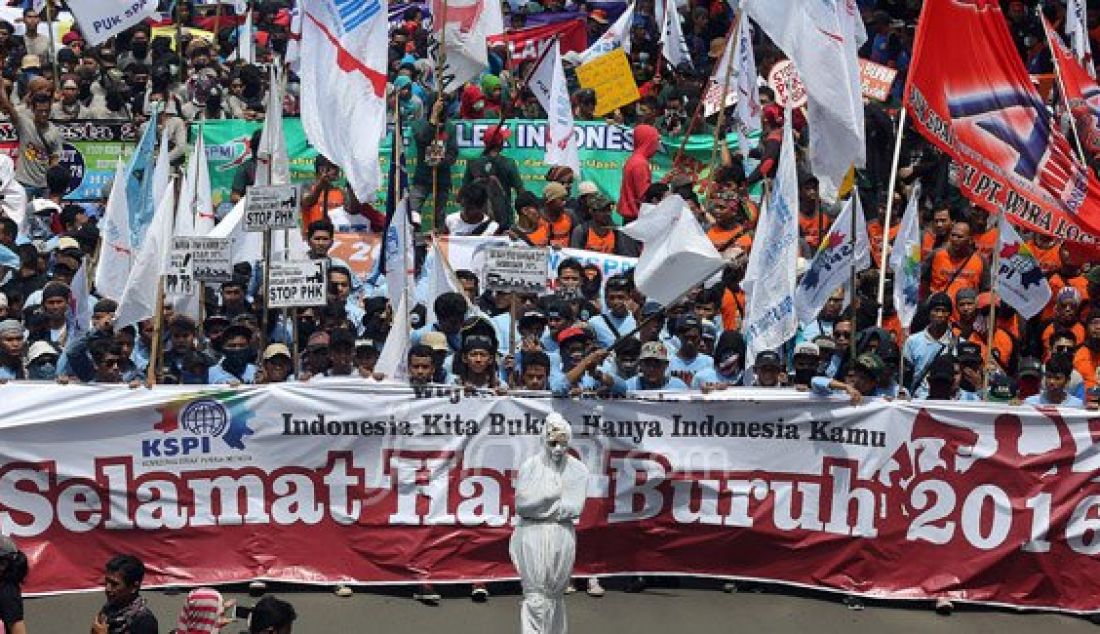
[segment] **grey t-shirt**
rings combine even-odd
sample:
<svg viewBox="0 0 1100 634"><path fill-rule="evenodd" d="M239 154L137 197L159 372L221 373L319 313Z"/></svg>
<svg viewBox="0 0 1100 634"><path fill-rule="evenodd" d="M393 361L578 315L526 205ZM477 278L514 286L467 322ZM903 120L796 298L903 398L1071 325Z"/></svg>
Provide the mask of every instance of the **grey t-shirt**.
<svg viewBox="0 0 1100 634"><path fill-rule="evenodd" d="M31 110L17 105L12 122L16 128L19 142L18 157L15 170L16 180L26 186L46 188L46 173L50 165L50 156L60 156L62 149L62 138L57 127L50 123L45 130L40 130L35 126Z"/></svg>

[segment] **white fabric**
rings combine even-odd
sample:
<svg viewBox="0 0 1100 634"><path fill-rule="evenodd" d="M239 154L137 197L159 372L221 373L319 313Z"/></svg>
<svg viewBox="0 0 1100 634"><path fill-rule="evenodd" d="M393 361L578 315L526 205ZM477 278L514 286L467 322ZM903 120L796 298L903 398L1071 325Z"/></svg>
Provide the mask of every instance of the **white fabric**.
<svg viewBox="0 0 1100 634"><path fill-rule="evenodd" d="M564 634L567 630L566 609L563 597L570 578L575 558L576 542L574 523L580 516L585 503L588 473L587 466L569 454L555 460L549 447L545 445L541 452L526 459L521 466L516 482L515 498L516 512L519 518L509 544L510 556L520 575L523 597L521 612L521 631L525 634ZM562 425L561 415L551 414L545 422L547 432L564 431L569 438L568 425Z"/></svg>
<svg viewBox="0 0 1100 634"><path fill-rule="evenodd" d="M630 50L630 32L632 25L635 4L631 3L614 23L601 35L599 39L587 49L578 55L572 54L578 65L589 62L600 56L617 48L622 48L629 56ZM570 60L570 53L565 57Z"/></svg>
<svg viewBox="0 0 1100 634"><path fill-rule="evenodd" d="M568 87L563 67L559 44L556 39L552 44L552 50L544 56L540 64L532 73L527 85L531 90L548 114L544 164L569 167L578 181L581 176L581 169L578 148L574 131L574 121Z"/></svg>
<svg viewBox="0 0 1100 634"><path fill-rule="evenodd" d="M1052 290L1047 279L1042 273L1038 261L1007 219L1005 214L1001 214L999 222L999 238L996 249L999 256L994 289L998 297L1010 305L1026 319L1030 319L1043 310L1052 297Z"/></svg>
<svg viewBox="0 0 1100 634"><path fill-rule="evenodd" d="M203 136L200 130L181 182L174 229L174 235L182 237L205 236L214 229L214 215L211 189ZM170 301L175 313L186 315L196 320L201 318L200 297L197 292L166 295L166 301Z"/></svg>
<svg viewBox="0 0 1100 634"><path fill-rule="evenodd" d="M239 60L247 64L255 64L255 48L253 32L253 13L251 10L247 12L244 23L238 28L237 33L238 41L236 50L229 58L234 61Z"/></svg>
<svg viewBox="0 0 1100 634"><path fill-rule="evenodd" d="M257 155L257 166L255 184L259 186L291 184L290 162L283 122L283 97L285 90L285 76L273 65L270 74L268 100L263 131ZM271 251L272 257L285 260L304 259L308 250L308 245L302 237L301 231L289 230L272 232Z"/></svg>
<svg viewBox="0 0 1100 634"><path fill-rule="evenodd" d="M746 295L746 309L742 329L747 345L746 359L751 363L758 352L778 348L797 332L797 319L794 309L794 294L796 286L796 266L798 255L799 228L796 216L799 202L791 113L785 115L780 157L770 196L762 206L752 249L742 285Z"/></svg>
<svg viewBox="0 0 1100 634"><path fill-rule="evenodd" d="M734 78L730 67L738 41L737 38L729 38L726 42L722 53L709 78L703 102L704 106L704 116L709 117L715 114L723 107L727 107L736 103L738 98L738 93L734 84ZM730 73L730 86L727 93L724 106L720 106L723 88L725 84L727 73ZM741 22L745 22L745 18L741 18Z"/></svg>
<svg viewBox="0 0 1100 634"><path fill-rule="evenodd" d="M388 55L387 8L381 0L364 0L348 19L341 19L335 0L316 0L302 6L301 116L302 124L311 145L342 168L353 191L360 200L371 200L380 184L379 147L386 128L385 115L386 74Z"/></svg>
<svg viewBox="0 0 1100 634"><path fill-rule="evenodd" d="M154 168L152 187L152 201L157 204L164 199L170 186L171 178L171 162L169 158L169 135L168 126L166 125L161 137L157 158Z"/></svg>
<svg viewBox="0 0 1100 634"><path fill-rule="evenodd" d="M68 5L89 45L96 46L157 13L158 0L69 0Z"/></svg>
<svg viewBox="0 0 1100 634"><path fill-rule="evenodd" d="M890 254L890 263L894 274L893 289L894 306L902 326L909 329L919 304L920 274L922 238L920 230L920 217L919 202L921 195L921 186L918 180L912 191Z"/></svg>
<svg viewBox="0 0 1100 634"><path fill-rule="evenodd" d="M154 316L156 309L158 285L161 276L164 272L171 247L171 241L175 211L175 193L169 188L167 194L161 199L137 256L123 292L115 316L115 326L116 330Z"/></svg>
<svg viewBox="0 0 1100 634"><path fill-rule="evenodd" d="M93 313L88 282L87 259L82 259L80 266L74 275L70 288L70 298L66 321L68 330L67 335L68 341L77 341L89 330Z"/></svg>
<svg viewBox="0 0 1100 634"><path fill-rule="evenodd" d="M663 305L669 305L689 289L717 272L723 265L723 259L704 232L691 211L679 195L666 197L658 206L643 206L638 219L622 228L623 232L645 245L634 272L636 286L648 298Z"/></svg>
<svg viewBox="0 0 1100 634"><path fill-rule="evenodd" d="M804 325L813 321L834 291L850 281L852 265L858 271L870 266L870 245L864 216L858 194L854 194L845 205L822 240L821 245L800 281L795 293L795 308L800 322ZM855 238L852 234L852 217L855 213ZM847 292L853 292L850 287Z"/></svg>
<svg viewBox="0 0 1100 634"><path fill-rule="evenodd" d="M1091 50L1090 36L1087 25L1087 12L1085 0L1066 0L1065 30L1068 37L1070 46L1075 56L1092 77L1096 76Z"/></svg>
<svg viewBox="0 0 1100 634"><path fill-rule="evenodd" d="M410 331L411 327L411 321L409 317L409 307L406 295L402 292L393 304L393 321L375 366L375 372L383 374L387 380L396 381L404 381L408 380L407 355L411 345Z"/></svg>
<svg viewBox="0 0 1100 634"><path fill-rule="evenodd" d="M689 50L683 34L680 16L676 9L676 3L672 0L666 0L664 7L664 19L662 29L662 55L674 68L683 63L693 66Z"/></svg>
<svg viewBox="0 0 1100 634"><path fill-rule="evenodd" d="M461 285L439 247L438 241L433 240L423 266L423 274L426 278L425 291L420 300L427 307L425 323L429 325L436 323L437 319L434 310L434 302L442 294L452 292L463 294Z"/></svg>
<svg viewBox="0 0 1100 634"><path fill-rule="evenodd" d="M504 32L504 23L500 3L495 1L479 0L446 0L446 24L442 23L444 11L433 2L433 19L439 19L440 23L432 22L437 38L445 38L445 67L437 69L437 77L454 76L447 82L447 92L457 91L467 82L475 78L489 66L487 38Z"/></svg>
<svg viewBox="0 0 1100 634"><path fill-rule="evenodd" d="M100 224L101 232L101 242L100 253L94 280L95 288L102 297L118 300L122 296L132 264L133 254L129 239L129 215L125 188L126 168L120 156L117 162L115 174L105 211Z"/></svg>
<svg viewBox="0 0 1100 634"><path fill-rule="evenodd" d="M762 131L760 116L762 109L759 101L758 74L755 61L752 41L753 35L749 19L743 14L736 33L737 47L735 54L735 88L736 92L738 128L741 135L758 134ZM738 145L744 155L748 153L747 143L743 141Z"/></svg>
<svg viewBox="0 0 1100 634"><path fill-rule="evenodd" d="M245 232L244 227L245 198L242 198L224 218L209 232L208 237L215 238L228 238L231 242L231 262L254 262L262 259L262 232Z"/></svg>
<svg viewBox="0 0 1100 634"><path fill-rule="evenodd" d="M864 167L865 161L864 118L857 49L867 37L853 2L808 2L804 0L744 0L743 11L753 18L772 40L796 65L808 95L808 119L810 135L810 156L814 174L822 180L822 191L838 191L850 166Z"/></svg>
<svg viewBox="0 0 1100 634"><path fill-rule="evenodd" d="M25 189L14 177L15 164L12 158L5 154L0 154L0 206L0 213L16 222L19 227L19 233L24 236L30 228L26 226L26 209L28 201Z"/></svg>

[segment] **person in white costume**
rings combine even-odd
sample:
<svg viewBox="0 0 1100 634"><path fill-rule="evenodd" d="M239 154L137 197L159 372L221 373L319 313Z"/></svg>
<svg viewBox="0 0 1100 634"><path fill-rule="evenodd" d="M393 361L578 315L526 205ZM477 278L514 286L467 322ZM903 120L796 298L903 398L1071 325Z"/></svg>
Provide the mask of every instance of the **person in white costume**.
<svg viewBox="0 0 1100 634"><path fill-rule="evenodd" d="M521 612L521 631L525 634L563 634L567 631L566 612L563 596L570 579L576 551L574 522L581 514L585 502L588 469L581 461L567 454L572 433L570 425L560 414L552 413L546 419L543 437L543 451L525 460L520 469L516 487L515 502L519 519L510 541L510 556L520 575L523 593Z"/></svg>

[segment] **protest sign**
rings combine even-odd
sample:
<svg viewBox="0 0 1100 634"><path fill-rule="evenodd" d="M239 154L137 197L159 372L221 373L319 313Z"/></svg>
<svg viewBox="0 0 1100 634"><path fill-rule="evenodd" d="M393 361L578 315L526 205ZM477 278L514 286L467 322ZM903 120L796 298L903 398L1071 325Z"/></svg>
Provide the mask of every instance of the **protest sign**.
<svg viewBox="0 0 1100 634"><path fill-rule="evenodd" d="M516 516L514 481L522 461L540 452L545 417L558 411L573 427L572 452L589 467L589 484L575 531L588 556L577 556L575 576L643 574L749 578L887 599L949 599L1085 613L1100 608L1100 487L1090 411L993 404L875 399L850 407L847 395L826 398L784 389L733 388L704 396L664 393L625 399L557 399L465 392L462 387L379 385L351 379L240 387L167 385L144 391L109 385L8 384L0 410L0 525L31 561L24 595L102 589L102 568L88 565L127 551L147 565L143 587L216 585L257 578L283 582L383 584L483 582L516 578L507 547Z"/></svg>
<svg viewBox="0 0 1100 634"><path fill-rule="evenodd" d="M300 213L299 192L297 185L274 185L272 186L252 186L247 190L245 212L245 231L256 232L274 229L296 229Z"/></svg>
<svg viewBox="0 0 1100 634"><path fill-rule="evenodd" d="M540 293L545 290L547 279L546 272L547 250L522 247L494 247L487 250L486 267L486 288L491 291L526 293Z"/></svg>
<svg viewBox="0 0 1100 634"><path fill-rule="evenodd" d="M774 65L768 76L768 84L774 93L776 103L783 107L799 108L806 105L808 101L806 90L799 76L795 65L789 60L781 60Z"/></svg>
<svg viewBox="0 0 1100 634"><path fill-rule="evenodd" d="M173 238L172 246L164 277L164 293L168 296L190 295L194 292L192 264L192 255L186 237L181 243L179 238Z"/></svg>
<svg viewBox="0 0 1100 634"><path fill-rule="evenodd" d="M625 53L621 48L616 48L577 68L576 73L581 86L595 91L597 99L595 114L599 116L639 100L640 94Z"/></svg>
<svg viewBox="0 0 1100 634"><path fill-rule="evenodd" d="M898 71L890 67L875 63L865 59L860 59L860 77L862 94L867 97L882 102L887 101Z"/></svg>
<svg viewBox="0 0 1100 634"><path fill-rule="evenodd" d="M309 307L323 305L326 300L327 261L321 260L304 260L286 261L274 260L269 263L270 269L268 274L267 305L273 308Z"/></svg>
<svg viewBox="0 0 1100 634"><path fill-rule="evenodd" d="M219 282L230 281L233 277L231 250L231 242L229 238L173 237L173 249L187 252L191 254L191 277L197 282Z"/></svg>

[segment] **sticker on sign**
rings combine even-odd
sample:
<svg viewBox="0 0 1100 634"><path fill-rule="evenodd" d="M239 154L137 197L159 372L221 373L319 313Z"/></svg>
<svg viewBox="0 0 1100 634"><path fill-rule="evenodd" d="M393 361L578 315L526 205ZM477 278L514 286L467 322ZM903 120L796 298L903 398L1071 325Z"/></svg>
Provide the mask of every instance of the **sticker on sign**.
<svg viewBox="0 0 1100 634"><path fill-rule="evenodd" d="M494 291L528 293L539 293L545 290L547 283L547 268L548 252L544 249L505 247L495 247L487 250L486 265L486 285L489 290Z"/></svg>
<svg viewBox="0 0 1100 634"><path fill-rule="evenodd" d="M808 100L806 90L799 76L794 63L789 60L781 60L774 65L768 76L768 84L774 93L776 103L784 107L799 108L805 105Z"/></svg>
<svg viewBox="0 0 1100 634"><path fill-rule="evenodd" d="M271 261L268 277L267 305L272 308L285 308L319 306L326 303L327 262L323 260L298 260L296 261Z"/></svg>
<svg viewBox="0 0 1100 634"><path fill-rule="evenodd" d="M299 214L299 191L297 185L279 185L275 186L257 186L249 187L246 194L245 217L245 230L249 232L257 232L273 229L289 229L297 227Z"/></svg>
<svg viewBox="0 0 1100 634"><path fill-rule="evenodd" d="M231 252L231 240L226 238L184 237L173 237L173 253L181 252L190 255L191 276L195 282L225 282L233 279L233 272Z"/></svg>

